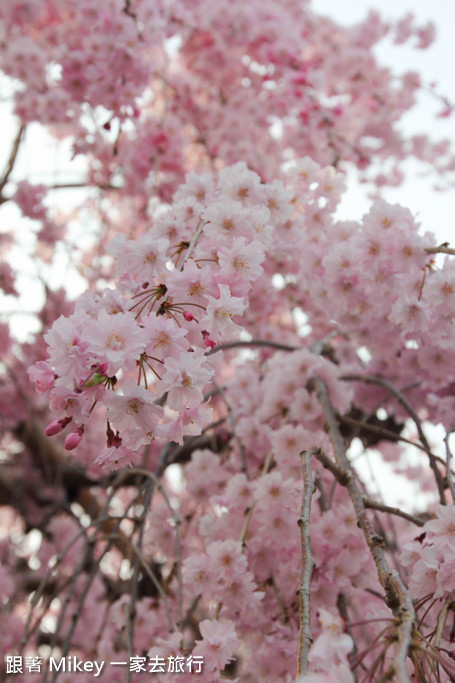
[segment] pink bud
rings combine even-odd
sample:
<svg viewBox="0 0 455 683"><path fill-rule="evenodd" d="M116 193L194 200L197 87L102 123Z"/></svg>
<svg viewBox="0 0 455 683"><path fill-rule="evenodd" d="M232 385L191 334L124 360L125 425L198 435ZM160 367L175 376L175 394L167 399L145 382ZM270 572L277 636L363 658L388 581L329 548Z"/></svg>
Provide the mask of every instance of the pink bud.
<svg viewBox="0 0 455 683"><path fill-rule="evenodd" d="M46 436L52 436L57 434L61 432L69 423L72 419L72 417L66 417L59 420L54 420L46 427L45 432Z"/></svg>
<svg viewBox="0 0 455 683"><path fill-rule="evenodd" d="M76 448L80 443L82 439L82 436L84 432L84 426L78 428L75 432L70 433L65 440L64 446L66 450L72 450Z"/></svg>
<svg viewBox="0 0 455 683"><path fill-rule="evenodd" d="M190 321L194 320L194 318L193 314L187 311L185 311L184 314L183 314L186 321Z"/></svg>

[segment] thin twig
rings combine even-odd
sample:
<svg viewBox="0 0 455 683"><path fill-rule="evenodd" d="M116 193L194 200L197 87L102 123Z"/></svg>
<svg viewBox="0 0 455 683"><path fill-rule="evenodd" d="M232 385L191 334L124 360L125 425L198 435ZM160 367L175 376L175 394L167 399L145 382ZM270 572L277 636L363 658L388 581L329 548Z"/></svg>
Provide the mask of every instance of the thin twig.
<svg viewBox="0 0 455 683"><path fill-rule="evenodd" d="M181 270L183 270L184 263L190 258L204 227L207 223L207 221L203 222L201 221L188 247L188 249L181 267Z"/></svg>
<svg viewBox="0 0 455 683"><path fill-rule="evenodd" d="M366 413L363 417L362 425L369 422L370 419L376 415L378 410L391 399L387 395L386 397L376 403L376 404L370 411ZM420 386L421 382L415 381L416 382L409 383L400 388L400 392L405 392L417 387ZM361 427L357 427L353 432L352 439L358 436Z"/></svg>
<svg viewBox="0 0 455 683"><path fill-rule="evenodd" d="M241 468L247 479L249 479L249 476L246 463L246 459L245 450L242 442L237 433L235 417L233 413L232 408L226 396L225 389L219 385L213 380L212 382L217 391L221 398L228 412L229 421L232 429L232 433L237 444L238 445L241 463Z"/></svg>
<svg viewBox="0 0 455 683"><path fill-rule="evenodd" d="M136 606L138 594L139 573L141 565L138 552L133 563L134 568L131 585L130 602L129 609L126 616L126 627L127 639L128 657L131 658L134 654L134 637L136 610ZM151 501L153 493L153 482L148 481L145 492L142 507L142 511L140 516L138 540L137 541L137 547L141 552L143 544L143 539L146 517L149 511ZM131 683L131 671L129 666L125 674L125 683Z"/></svg>
<svg viewBox="0 0 455 683"><path fill-rule="evenodd" d="M84 549L76 566L74 569L70 587L66 594L52 638L50 646L52 651L56 644L58 636L61 632L63 621L73 595L76 591L79 578L82 577L83 568L90 557L89 544L86 542ZM73 633L76 627L77 621L87 594L92 583L101 558L91 573L87 580L86 585L80 597L76 609L71 616L71 624L61 649L62 655L66 656ZM47 666L43 678L43 683L46 683L49 670ZM59 672L56 670L51 682L54 683Z"/></svg>
<svg viewBox="0 0 455 683"><path fill-rule="evenodd" d="M353 643L353 648L348 655L348 659L352 669L354 670L353 663L358 652L358 647L351 628L350 619L348 611L348 604L345 593L339 592L337 599L337 607L345 625L348 634L351 638ZM354 683L358 683L358 678L357 671L352 671L354 679Z"/></svg>
<svg viewBox="0 0 455 683"><path fill-rule="evenodd" d="M337 413L338 420L347 425L359 428L358 431L364 430L376 435L381 436L385 439L395 441L400 441L416 447L426 452L426 450L423 446L403 437L399 434L381 426L372 424L362 420L357 420L346 415L339 414Z"/></svg>
<svg viewBox="0 0 455 683"><path fill-rule="evenodd" d="M430 466L433 471L438 489L440 502L441 505L446 505L445 496L445 487L443 478L439 469L434 455L431 450L423 430L420 419L408 399L404 396L402 392L389 382L381 377L375 376L353 374L341 376L340 379L347 381L360 381L369 384L375 384L381 386L390 392L398 401L410 416L416 426L421 443L428 456Z"/></svg>
<svg viewBox="0 0 455 683"><path fill-rule="evenodd" d="M365 496L363 497L364 503L366 508L372 509L399 516L411 522L420 527L424 527L425 521L420 518L408 513L407 513L396 507L391 507L378 502L371 500L369 497Z"/></svg>
<svg viewBox="0 0 455 683"><path fill-rule="evenodd" d="M28 615L21 638L19 653L20 655L27 642L29 635L30 626L35 608L43 596L47 584L59 565L63 560L66 554L71 548L82 536L86 536L86 543L88 543L88 529L94 526L102 524L107 518L105 517L92 522L88 528L82 527L77 534L72 538L68 542L56 557L52 566L48 566L46 571L33 595L30 605ZM53 594L52 598L56 597Z"/></svg>
<svg viewBox="0 0 455 683"><path fill-rule="evenodd" d="M281 609L283 615L284 623L288 623L290 620L290 616L288 610L282 597L280 594L274 578L273 573L267 581L267 584L271 586L278 604Z"/></svg>
<svg viewBox="0 0 455 683"><path fill-rule="evenodd" d="M86 543L84 554L82 558L84 561L83 567L86 561L89 547L91 547L92 553L88 556L92 564L90 573L79 597L76 608L71 617L71 624L64 641L60 648L63 657L67 655L70 647L72 638L80 617L80 615L91 586L96 577L103 559L116 542L119 533L121 533L120 526L123 518L121 516L117 521L116 529L117 533L114 531L107 540L107 544L96 560L93 555L93 550L99 540L105 540L95 536ZM65 602L61 610L53 638L52 649L55 645L57 636L60 632L62 623L72 595L65 597ZM172 621L167 603L167 598L160 583L154 576L157 589L163 599L163 605L172 625ZM105 504L101 512L101 516L104 516L109 506L115 491L114 489ZM127 514L129 510L136 502L139 495L138 493L129 503L124 513ZM74 573L74 583L72 584L70 593L72 593L76 587L76 581L79 576L79 572ZM147 573L151 572L148 567L144 558L140 557L144 569ZM52 678L52 683L55 683L59 672L56 670ZM130 543L133 551L137 552L135 547L127 537L125 537L126 541ZM46 683L48 670L47 667L43 679L43 683ZM125 556L130 557L131 553L126 551ZM103 530L103 525L101 524L101 530Z"/></svg>
<svg viewBox="0 0 455 683"><path fill-rule="evenodd" d="M449 440L450 434L455 431L455 423L453 423L447 432L444 440L446 452L446 474L448 486L451 493L453 502L455 503L455 487L452 475L451 467L450 462L453 456L449 444Z"/></svg>
<svg viewBox="0 0 455 683"><path fill-rule="evenodd" d="M433 645L438 648L440 647L441 637L442 639L443 630L447 620L449 608L452 602L452 593L449 593L445 601L443 606L438 615L437 620L437 625L436 630L434 636L434 640Z"/></svg>
<svg viewBox="0 0 455 683"><path fill-rule="evenodd" d="M241 341L243 340L222 343L216 346L205 354L208 356L223 350L227 350L235 348L250 347L264 347L291 352L303 349L304 347L293 346L277 342L266 340L255 339L248 341ZM345 337L344 333L337 331L333 331L322 339L315 342L310 346L309 350L316 355L321 355L327 348L330 341L333 337L340 336Z"/></svg>
<svg viewBox="0 0 455 683"><path fill-rule="evenodd" d="M316 488L319 492L318 503L320 509L322 513L328 510L330 507L325 493L322 478L316 475L314 478L314 483Z"/></svg>
<svg viewBox="0 0 455 683"><path fill-rule="evenodd" d="M25 124L21 124L19 128L13 143L4 174L0 182L0 203L7 201L1 196L4 188L8 181L15 164L17 157L20 145L26 128Z"/></svg>
<svg viewBox="0 0 455 683"><path fill-rule="evenodd" d="M244 520L240 534L239 541L242 545L242 550L244 550L244 544L248 527L254 508L255 503L253 502L246 510ZM271 463L273 460L273 450L268 455L266 459L260 476L262 477L267 473ZM215 612L215 618L217 619L223 605L224 604L220 601L217 605Z"/></svg>
<svg viewBox="0 0 455 683"><path fill-rule="evenodd" d="M298 350L300 348L266 340L258 340L244 341L238 340L240 341L235 341L222 343L216 346L205 354L207 356L213 355L219 351L245 347L267 347L279 350L290 351L290 352Z"/></svg>
<svg viewBox="0 0 455 683"><path fill-rule="evenodd" d="M134 471L143 476L152 480L154 484L160 492L173 518L175 531L176 569L178 585L178 593L177 622L179 625L182 621L182 595L181 556L181 546L180 531L179 531L182 521L181 519L174 509L164 488L157 476L145 469L135 469Z"/></svg>
<svg viewBox="0 0 455 683"><path fill-rule="evenodd" d="M300 517L297 522L301 532L302 563L300 585L298 591L300 606L299 647L297 676L306 672L308 668L308 660L310 648L313 641L311 631L310 590L312 574L315 564L311 547L310 517L311 509L311 501L314 490L314 484L311 469L311 451L305 450L300 453L303 473L303 493Z"/></svg>

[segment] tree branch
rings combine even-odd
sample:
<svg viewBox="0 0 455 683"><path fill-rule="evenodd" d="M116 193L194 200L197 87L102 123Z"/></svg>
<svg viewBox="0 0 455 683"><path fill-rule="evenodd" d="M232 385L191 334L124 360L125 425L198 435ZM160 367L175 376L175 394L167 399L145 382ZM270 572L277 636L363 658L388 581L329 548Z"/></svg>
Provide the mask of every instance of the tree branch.
<svg viewBox="0 0 455 683"><path fill-rule="evenodd" d="M301 578L298 591L300 607L299 647L297 676L307 672L309 651L313 641L311 632L310 615L310 589L312 573L315 565L312 553L311 544L310 521L311 501L314 490L311 468L311 451L304 450L300 455L303 472L303 494L300 518L298 520L301 536L302 557Z"/></svg>
<svg viewBox="0 0 455 683"><path fill-rule="evenodd" d="M346 454L343 438L339 429L335 411L330 399L326 385L322 379L316 377L312 379L312 384L316 391L317 396L323 410L328 431L335 455L335 459L339 469L346 472L346 488L349 494L356 514L357 522L362 531L375 563L379 580L385 591L386 603L392 611L396 619L398 644L393 663L393 667L397 683L410 683L406 670L406 660L411 643L415 620L415 614L412 599L404 585L398 572L389 568L385 556L383 538L376 533L366 513L366 508L363 495L357 482Z"/></svg>
<svg viewBox="0 0 455 683"><path fill-rule="evenodd" d="M407 520L420 527L424 527L425 521L420 518L408 513L407 513L396 507L391 507L378 502L372 500L366 496L363 497L364 503L366 508L372 509L402 517Z"/></svg>
<svg viewBox="0 0 455 683"><path fill-rule="evenodd" d="M245 348L252 347L266 347L278 350L291 351L296 351L300 347L296 347L266 340L259 340L243 341L239 340L239 341L226 342L216 346L205 354L207 357L219 351L245 347Z"/></svg>
<svg viewBox="0 0 455 683"><path fill-rule="evenodd" d="M437 465L436 459L431 450L422 428L421 422L417 414L409 401L402 392L386 380L378 376L358 375L342 375L340 379L347 381L361 381L367 384L375 384L381 386L390 392L398 401L406 411L414 422L418 432L421 443L428 456L430 466L433 471L438 489L440 502L441 505L446 505L445 494L445 486L443 478Z"/></svg>
<svg viewBox="0 0 455 683"><path fill-rule="evenodd" d="M428 254L433 254L442 253L450 255L455 255L455 249L448 246L448 242L443 244L436 247L426 248L423 250Z"/></svg>
<svg viewBox="0 0 455 683"><path fill-rule="evenodd" d="M20 145L26 128L25 124L21 124L19 128L14 141L12 147L5 171L3 176L0 182L0 204L5 202L6 200L2 195L3 190L8 181L15 164L17 157Z"/></svg>
<svg viewBox="0 0 455 683"><path fill-rule="evenodd" d="M455 503L455 486L453 480L450 462L453 456L449 444L449 440L450 434L455 431L455 423L453 423L447 432L444 440L446 452L446 473L448 486L451 493L453 502Z"/></svg>
<svg viewBox="0 0 455 683"><path fill-rule="evenodd" d="M236 426L236 422L235 417L230 404L226 397L226 393L223 387L219 385L213 380L213 384L225 405L228 412L228 416L230 424L231 424L232 434L238 446L241 464L241 468L247 479L249 479L248 469L247 468L245 451L244 446L242 442L237 433Z"/></svg>

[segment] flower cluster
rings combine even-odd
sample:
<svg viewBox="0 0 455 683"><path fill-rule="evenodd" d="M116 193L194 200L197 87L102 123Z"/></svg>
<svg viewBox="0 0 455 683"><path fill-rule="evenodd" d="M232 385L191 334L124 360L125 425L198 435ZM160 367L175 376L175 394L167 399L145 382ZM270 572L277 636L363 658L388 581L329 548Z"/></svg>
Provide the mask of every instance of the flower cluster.
<svg viewBox="0 0 455 683"><path fill-rule="evenodd" d="M240 328L237 322L247 307L247 295L254 282L261 276L265 250L271 239L270 192L282 206L283 218L290 194L283 188L261 184L258 176L241 163L220 172L217 186L210 177L190 178L180 191L180 197L137 242L119 236L111 241L107 251L116 259L117 289L108 289L100 296L84 295L76 304L74 313L68 317L60 317L45 336L49 357L33 366L29 372L40 392L50 390L49 401L53 410L61 414L48 427L46 433L52 436L70 425L65 447L70 451L78 446L94 414L104 405L107 421L107 450L98 456L98 464L125 462L134 450L158 437L169 437L182 444L183 435L199 433L209 419L210 411L205 404L204 389L213 378L214 368L206 353L222 341L235 338ZM175 227L172 240L161 237L171 225ZM200 197L195 181L205 188L205 198Z"/></svg>

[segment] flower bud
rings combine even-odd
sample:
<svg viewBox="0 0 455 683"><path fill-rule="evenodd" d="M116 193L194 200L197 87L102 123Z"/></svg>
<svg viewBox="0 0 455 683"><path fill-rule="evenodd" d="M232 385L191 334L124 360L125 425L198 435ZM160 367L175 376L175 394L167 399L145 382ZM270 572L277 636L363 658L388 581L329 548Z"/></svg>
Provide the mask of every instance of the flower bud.
<svg viewBox="0 0 455 683"><path fill-rule="evenodd" d="M54 420L46 427L45 432L45 436L53 436L61 432L69 423L72 419L72 417L66 417L59 420Z"/></svg>
<svg viewBox="0 0 455 683"><path fill-rule="evenodd" d="M65 440L64 446L66 450L74 450L80 443L82 439L82 436L84 432L84 426L78 428L75 432L70 433Z"/></svg>

